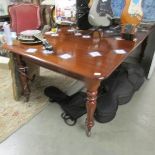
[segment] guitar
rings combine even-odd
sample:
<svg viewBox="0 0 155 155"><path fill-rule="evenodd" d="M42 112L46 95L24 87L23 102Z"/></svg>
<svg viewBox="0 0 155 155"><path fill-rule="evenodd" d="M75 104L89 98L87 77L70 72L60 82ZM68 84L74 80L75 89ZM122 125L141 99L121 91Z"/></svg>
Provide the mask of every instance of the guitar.
<svg viewBox="0 0 155 155"><path fill-rule="evenodd" d="M77 12L76 13L77 23L76 23L79 29L83 30L90 29L88 28L92 27L88 21L88 16L90 8L92 1L93 0L77 0L76 3L76 8Z"/></svg>
<svg viewBox="0 0 155 155"><path fill-rule="evenodd" d="M123 34L129 34L134 35L136 31L136 28L140 23L143 17L142 4L142 0L125 0L125 6L122 12L121 17L122 33Z"/></svg>
<svg viewBox="0 0 155 155"><path fill-rule="evenodd" d="M111 6L111 0L94 0L90 9L88 19L90 24L94 26L101 26L106 27L111 25L112 17L113 19L113 14Z"/></svg>

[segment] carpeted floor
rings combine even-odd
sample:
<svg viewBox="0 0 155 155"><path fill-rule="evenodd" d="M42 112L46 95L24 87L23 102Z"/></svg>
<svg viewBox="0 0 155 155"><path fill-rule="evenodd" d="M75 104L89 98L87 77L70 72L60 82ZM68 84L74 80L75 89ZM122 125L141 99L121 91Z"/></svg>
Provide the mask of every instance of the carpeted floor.
<svg viewBox="0 0 155 155"><path fill-rule="evenodd" d="M44 88L50 85L54 85L66 92L69 90L73 92L76 91L74 86L77 85L78 82L75 80L57 73L41 68L41 72L40 74L41 76L37 78L33 84L32 83L31 90L32 90L30 100L28 103L24 103L22 97L20 101L16 101L13 99L12 88L11 81L12 83L10 72L8 69L4 69L0 68L0 120L0 143L4 140L19 128L26 123L33 117L37 114L44 109L45 106L49 103L47 98L43 93ZM74 89L73 91L70 89L68 89L72 87Z"/></svg>

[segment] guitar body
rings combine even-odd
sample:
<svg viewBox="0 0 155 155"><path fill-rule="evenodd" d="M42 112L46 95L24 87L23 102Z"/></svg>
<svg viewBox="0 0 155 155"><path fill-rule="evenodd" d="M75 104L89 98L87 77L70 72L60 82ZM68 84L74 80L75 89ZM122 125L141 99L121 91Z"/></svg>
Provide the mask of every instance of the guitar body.
<svg viewBox="0 0 155 155"><path fill-rule="evenodd" d="M106 27L111 25L111 21L113 17L113 14L111 6L111 0L94 0L90 9L88 19L90 24L94 26L101 26Z"/></svg>
<svg viewBox="0 0 155 155"><path fill-rule="evenodd" d="M88 21L88 16L90 8L91 2L91 0L77 0L76 3L76 7L77 11L76 13L77 25L79 29L84 30L88 29L92 27Z"/></svg>
<svg viewBox="0 0 155 155"><path fill-rule="evenodd" d="M121 16L122 32L123 33L134 34L136 32L136 28L140 23L143 17L142 4L142 0L125 0L125 6L122 12Z"/></svg>

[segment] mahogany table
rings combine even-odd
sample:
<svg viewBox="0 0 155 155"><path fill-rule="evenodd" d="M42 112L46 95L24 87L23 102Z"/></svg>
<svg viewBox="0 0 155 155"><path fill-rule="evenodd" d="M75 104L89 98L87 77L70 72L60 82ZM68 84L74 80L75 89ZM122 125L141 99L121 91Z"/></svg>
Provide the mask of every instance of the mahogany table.
<svg viewBox="0 0 155 155"><path fill-rule="evenodd" d="M27 62L30 62L46 68L75 78L84 81L87 89L87 96L88 94L86 105L87 109L86 128L86 133L90 137L91 129L94 125L94 112L96 108L97 91L101 81L109 76L135 49L138 46L146 39L150 31L144 32L140 32L136 34L136 39L133 41L122 40L121 38L115 37L104 37L104 33L99 36L96 32L92 33L90 38L79 36L75 36L73 32L68 32L67 29L61 29L58 36L45 36L45 37L51 45L52 43L54 54L43 54L43 47L41 44L35 45L29 45L20 43L20 41L15 41L11 47L4 43L3 48L8 50L12 53L15 60L16 65L16 69L19 70L20 81L23 89L23 94L28 101L30 93L30 89L28 83L29 78L27 75ZM32 48L36 48L38 52L32 53L25 52L26 50L31 47ZM118 49L126 51L126 54L118 54L114 51ZM67 53L69 55L63 55ZM69 56L68 58L65 56Z"/></svg>

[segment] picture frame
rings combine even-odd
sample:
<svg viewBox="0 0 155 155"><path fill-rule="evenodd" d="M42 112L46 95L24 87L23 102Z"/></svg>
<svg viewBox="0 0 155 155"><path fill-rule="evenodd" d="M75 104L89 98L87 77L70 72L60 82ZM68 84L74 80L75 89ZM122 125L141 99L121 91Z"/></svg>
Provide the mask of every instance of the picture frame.
<svg viewBox="0 0 155 155"><path fill-rule="evenodd" d="M58 0L60 1L55 1L55 22L58 24L66 25L67 23L67 25L70 24L75 24L76 22L76 0Z"/></svg>

